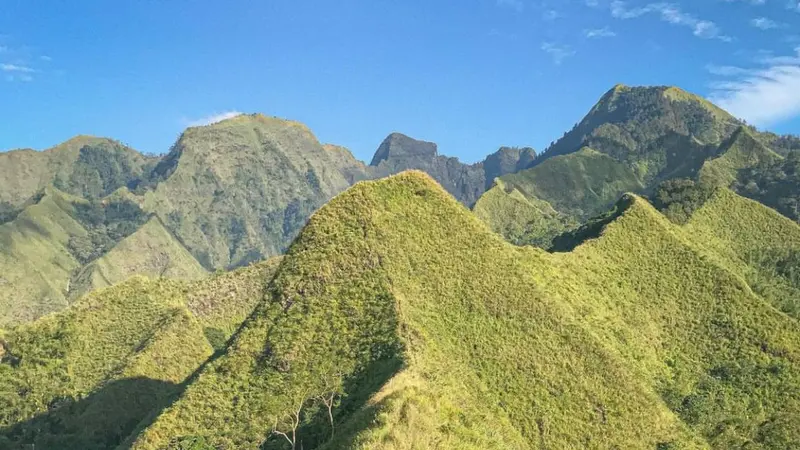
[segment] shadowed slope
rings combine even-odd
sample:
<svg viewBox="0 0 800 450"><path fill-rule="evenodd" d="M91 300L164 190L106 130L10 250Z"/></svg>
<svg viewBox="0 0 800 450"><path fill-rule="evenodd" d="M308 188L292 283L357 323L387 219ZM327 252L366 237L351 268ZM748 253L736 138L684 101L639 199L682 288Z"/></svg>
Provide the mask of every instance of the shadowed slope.
<svg viewBox="0 0 800 450"><path fill-rule="evenodd" d="M160 407L178 391L178 387L212 352L199 325L183 304L180 292L173 283L135 278L123 284L96 292L61 313L45 317L34 323L7 330L0 338L4 353L0 358L0 424L3 428L0 442L13 449L26 444L35 444L36 448L109 448L121 442L153 408Z"/></svg>

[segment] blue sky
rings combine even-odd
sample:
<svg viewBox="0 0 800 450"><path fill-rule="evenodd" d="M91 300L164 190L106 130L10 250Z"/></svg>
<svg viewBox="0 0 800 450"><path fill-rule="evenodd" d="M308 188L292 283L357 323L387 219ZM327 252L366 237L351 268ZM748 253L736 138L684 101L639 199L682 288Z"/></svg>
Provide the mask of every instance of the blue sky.
<svg viewBox="0 0 800 450"><path fill-rule="evenodd" d="M783 133L800 133L800 4L795 0L685 0L670 2L591 0L369 0L91 1L0 0L0 149L49 147L80 133L114 137L144 152L164 153L186 126L236 112L257 112L298 120L308 124L321 141L348 146L359 158L368 160L383 138L393 130L438 143L441 152L474 162L503 145L531 145L540 151L580 119L604 92L617 83L632 85L670 84L707 96L753 124Z"/></svg>

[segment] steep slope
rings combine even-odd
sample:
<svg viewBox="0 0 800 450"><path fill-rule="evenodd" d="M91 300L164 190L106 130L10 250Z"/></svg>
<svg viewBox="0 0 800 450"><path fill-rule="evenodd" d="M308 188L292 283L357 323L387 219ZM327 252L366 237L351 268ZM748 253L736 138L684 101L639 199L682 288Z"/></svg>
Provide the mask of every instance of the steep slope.
<svg viewBox="0 0 800 450"><path fill-rule="evenodd" d="M727 113L705 100L674 87L630 87L618 85L604 95L578 125L547 149L536 162L540 163L549 158L574 152L585 146L595 149L631 166L643 181L649 182L686 160L688 150L677 137L692 137L704 145L711 144L717 146L731 135L741 123Z"/></svg>
<svg viewBox="0 0 800 450"><path fill-rule="evenodd" d="M168 228L206 268L221 268L234 267L282 253L311 213L336 194L349 186L349 182L339 171L336 162L341 160L330 151L326 151L306 127L298 123L257 115L243 115L213 125L188 129L154 171L154 176L162 179L154 189L145 193L145 208L158 214Z"/></svg>
<svg viewBox="0 0 800 450"><path fill-rule="evenodd" d="M84 226L75 219L73 202L66 195L54 189L48 189L37 203L26 208L12 221L0 226L0 326L32 320L44 314L66 308L70 276L81 264L69 250L70 239L76 236L85 236L89 233Z"/></svg>
<svg viewBox="0 0 800 450"><path fill-rule="evenodd" d="M795 150L787 154L786 158L782 160L775 160L739 171L734 187L737 192L773 208L794 221L800 222L800 151Z"/></svg>
<svg viewBox="0 0 800 450"><path fill-rule="evenodd" d="M79 196L95 198L102 197L135 180L154 163L154 159L146 157L116 141L108 139L88 136L78 136L50 149L40 152L28 149L0 153L0 204L18 206L52 183L61 190Z"/></svg>
<svg viewBox="0 0 800 450"><path fill-rule="evenodd" d="M625 192L642 191L644 186L628 166L590 148L584 148L577 152L551 158L531 168L499 178L495 187L482 196L474 208L476 214L496 232L515 244L531 244L549 249L554 237L569 228L608 208ZM531 209L527 204L538 205Z"/></svg>
<svg viewBox="0 0 800 450"><path fill-rule="evenodd" d="M660 183L680 178L697 179L710 185L732 186L743 171L752 167L762 167L780 159L779 155L765 146L766 142L785 142L753 130L704 99L676 88L666 87L629 87L618 85L603 96L582 121L535 160L532 168L502 178L506 185L553 186L548 197L533 192L536 188L518 189L528 199L549 201L555 210L574 222L582 222L606 209L625 191L650 195ZM503 217L508 217L504 210L513 208L514 200L508 199L504 202L496 201L484 206L480 214L494 230L501 233L512 242L547 246L559 224L534 227L542 230L541 234L530 233L524 240L513 234L514 229L532 227L504 223ZM596 150L592 170L585 170L582 164L563 162L585 160L585 148ZM531 213L527 220L533 223L547 223L549 218ZM571 182L580 178L587 182L576 185Z"/></svg>
<svg viewBox="0 0 800 450"><path fill-rule="evenodd" d="M515 245L534 245L541 248L551 248L553 238L578 225L577 220L555 210L551 204L534 196L527 196L514 186L509 186L501 179L497 179L495 186L482 195L473 208L475 215L493 230Z"/></svg>
<svg viewBox="0 0 800 450"><path fill-rule="evenodd" d="M283 257L273 257L273 258L228 272L219 273L191 283L184 283L183 291L186 298L186 305L203 327L206 337L215 349L222 349L227 341L236 330L263 300L266 286L272 279Z"/></svg>
<svg viewBox="0 0 800 450"><path fill-rule="evenodd" d="M358 184L317 212L287 253L265 299L219 359L206 366L178 400L135 440L134 448L293 448L693 448L786 447L797 439L800 375L797 359L800 325L754 294L741 279L707 257L675 226L640 198L630 197L625 210L605 227L600 238L585 243L572 252L552 255L535 248L506 245L422 173L406 173L381 181Z"/></svg>
<svg viewBox="0 0 800 450"><path fill-rule="evenodd" d="M530 148L515 148L503 147L482 162L470 165L462 163L456 158L439 155L437 147L434 143L416 140L399 133L392 133L385 139L376 152L368 169L369 178L377 179L411 169L424 171L434 178L452 195L467 206L473 205L484 191L490 187L494 178L520 170L533 162L536 153Z"/></svg>
<svg viewBox="0 0 800 450"><path fill-rule="evenodd" d="M180 391L180 385L212 352L198 323L184 306L180 292L172 282L135 278L125 283L94 293L63 312L5 332L0 337L0 444L0 448L81 449L106 449L115 447L147 416L163 407L169 399Z"/></svg>
<svg viewBox="0 0 800 450"><path fill-rule="evenodd" d="M204 277L207 273L188 251L166 230L158 217L151 217L143 226L117 244L101 257L87 265L73 277L70 293L72 298L78 297L92 290L109 286L122 282L135 275L141 275L152 278L164 277L181 280L196 280Z"/></svg>
<svg viewBox="0 0 800 450"><path fill-rule="evenodd" d="M698 175L701 182L728 187L732 186L738 178L741 171L752 168L772 164L783 159L779 155L768 148L761 142L747 128L741 127L727 141L722 144L718 152L719 156L709 160L704 163Z"/></svg>
<svg viewBox="0 0 800 450"><path fill-rule="evenodd" d="M753 290L780 310L796 319L800 319L800 226L772 210L754 201L743 198L726 189L716 191L691 217L686 226L687 236L699 247L709 252L722 265L745 280Z"/></svg>

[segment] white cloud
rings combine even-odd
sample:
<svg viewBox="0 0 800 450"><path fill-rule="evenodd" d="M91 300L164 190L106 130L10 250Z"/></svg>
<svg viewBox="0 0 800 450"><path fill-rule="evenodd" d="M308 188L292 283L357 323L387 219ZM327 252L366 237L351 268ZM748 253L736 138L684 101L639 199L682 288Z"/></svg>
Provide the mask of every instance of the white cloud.
<svg viewBox="0 0 800 450"><path fill-rule="evenodd" d="M27 73L31 73L35 72L35 70L27 66L12 64L6 63L2 63L4 64L0 64L0 70L6 72Z"/></svg>
<svg viewBox="0 0 800 450"><path fill-rule="evenodd" d="M223 113L210 115L199 119L193 120L185 120L186 124L191 127L202 126L210 125L218 122L236 117L244 113L237 111L229 111Z"/></svg>
<svg viewBox="0 0 800 450"><path fill-rule="evenodd" d="M45 55L41 55L40 58L43 61L47 62L51 62L52 60L53 59L49 56Z"/></svg>
<svg viewBox="0 0 800 450"><path fill-rule="evenodd" d="M496 4L501 7L508 7L516 10L521 12L524 8L524 4L523 4L522 0L496 0Z"/></svg>
<svg viewBox="0 0 800 450"><path fill-rule="evenodd" d="M778 28L780 27L780 24L768 18L764 17L759 17L751 20L750 22L751 26L758 28L762 30L766 30Z"/></svg>
<svg viewBox="0 0 800 450"><path fill-rule="evenodd" d="M548 42L544 42L541 46L541 50L547 53L552 57L553 61L556 65L560 65L563 61L569 57L574 56L576 53L574 49L567 45Z"/></svg>
<svg viewBox="0 0 800 450"><path fill-rule="evenodd" d="M615 37L617 34L608 27L597 29L588 29L584 30L584 36L591 39L594 38L598 38Z"/></svg>
<svg viewBox="0 0 800 450"><path fill-rule="evenodd" d="M544 20L551 21L558 19L562 17L563 17L562 14L554 10L548 10L543 13L542 17Z"/></svg>
<svg viewBox="0 0 800 450"><path fill-rule="evenodd" d="M632 8L628 8L625 2L617 0L611 3L611 13L614 18L621 19L634 19L649 14L656 14L660 16L661 20L671 24L690 28L695 36L707 39L718 39L726 42L733 40L728 36L724 35L716 24L712 21L700 19L690 14L683 12L680 7L674 4L661 2L648 4L642 7Z"/></svg>
<svg viewBox="0 0 800 450"><path fill-rule="evenodd" d="M760 6L765 4L767 0L722 0L728 3L740 2L744 3L748 3L755 6Z"/></svg>
<svg viewBox="0 0 800 450"><path fill-rule="evenodd" d="M710 99L733 114L757 126L769 126L800 115L800 48L798 48L795 55L761 58L759 67L752 69L730 67L724 70L711 71L714 74L729 79L713 83Z"/></svg>

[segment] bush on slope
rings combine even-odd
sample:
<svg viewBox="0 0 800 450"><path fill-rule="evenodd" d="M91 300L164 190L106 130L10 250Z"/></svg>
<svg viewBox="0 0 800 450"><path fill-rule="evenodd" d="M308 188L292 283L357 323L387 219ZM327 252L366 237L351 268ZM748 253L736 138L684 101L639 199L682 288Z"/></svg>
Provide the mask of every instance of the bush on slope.
<svg viewBox="0 0 800 450"><path fill-rule="evenodd" d="M91 294L63 312L45 317L33 323L8 330L0 337L3 350L0 364L0 448L17 448L28 444L43 449L79 448L84 449L103 449L115 447L148 415L164 406L166 401L181 390L179 386L211 353L211 348L204 337L201 328L185 307L174 282L135 278L125 283Z"/></svg>

